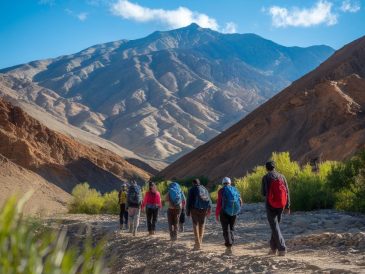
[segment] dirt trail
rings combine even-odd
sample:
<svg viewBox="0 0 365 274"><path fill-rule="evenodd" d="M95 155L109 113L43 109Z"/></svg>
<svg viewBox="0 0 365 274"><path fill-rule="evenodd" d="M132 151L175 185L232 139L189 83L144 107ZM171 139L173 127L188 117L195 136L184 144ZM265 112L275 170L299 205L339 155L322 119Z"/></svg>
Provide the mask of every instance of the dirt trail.
<svg viewBox="0 0 365 274"><path fill-rule="evenodd" d="M237 223L236 230L236 242L233 256L224 255L223 237L220 225L215 222L213 216L208 220L204 241L204 245L201 251L192 251L193 245L193 235L190 220L188 222L186 232L179 235L179 241L173 244L168 239L166 216L165 211L160 215L157 234L152 237L147 237L145 217L142 217L139 232L136 237L118 230L118 218L114 216L101 216L67 215L62 217L63 223L69 227L71 234L77 230L81 224L89 224L92 228L94 237L100 238L108 234L110 238L107 245L107 251L110 268L110 273L246 273L254 272L267 273L365 273L365 216L342 213L330 210L324 210L306 213L300 212L285 216L282 222L282 230L287 242L288 252L286 257L267 256L268 248L269 230L266 220L263 204L246 205Z"/></svg>

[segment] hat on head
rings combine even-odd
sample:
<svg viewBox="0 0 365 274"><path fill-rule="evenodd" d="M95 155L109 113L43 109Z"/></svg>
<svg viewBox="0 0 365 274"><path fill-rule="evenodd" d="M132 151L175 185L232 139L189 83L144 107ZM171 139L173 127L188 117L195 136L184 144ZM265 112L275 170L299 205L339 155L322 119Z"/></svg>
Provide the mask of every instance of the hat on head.
<svg viewBox="0 0 365 274"><path fill-rule="evenodd" d="M273 161L270 161L266 162L265 166L267 170L273 170L275 167L275 162Z"/></svg>
<svg viewBox="0 0 365 274"><path fill-rule="evenodd" d="M228 177L224 177L222 181L222 184L231 184L231 179Z"/></svg>

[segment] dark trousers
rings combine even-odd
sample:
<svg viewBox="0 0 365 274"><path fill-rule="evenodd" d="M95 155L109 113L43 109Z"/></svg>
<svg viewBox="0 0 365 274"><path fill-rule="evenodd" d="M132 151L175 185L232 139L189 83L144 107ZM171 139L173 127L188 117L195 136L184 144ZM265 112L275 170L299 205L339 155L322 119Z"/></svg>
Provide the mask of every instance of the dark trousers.
<svg viewBox="0 0 365 274"><path fill-rule="evenodd" d="M286 249L285 241L281 233L280 227L279 225L283 211L283 209L275 209L268 206L267 207L266 206L268 222L269 222L272 233L271 232L270 246L272 250L285 251Z"/></svg>
<svg viewBox="0 0 365 274"><path fill-rule="evenodd" d="M149 232L154 231L155 231L156 223L157 222L158 214L159 209L157 208L146 208L147 224L148 230Z"/></svg>
<svg viewBox="0 0 365 274"><path fill-rule="evenodd" d="M182 209L181 212L179 219L179 223L182 224L186 223L185 222L186 214L185 213L185 209Z"/></svg>
<svg viewBox="0 0 365 274"><path fill-rule="evenodd" d="M128 211L126 209L126 205L124 204L120 204L120 223L122 226L124 222L127 226L128 224Z"/></svg>
<svg viewBox="0 0 365 274"><path fill-rule="evenodd" d="M222 226L223 232L223 236L225 241L225 245L226 247L230 247L233 245L234 241L234 226L236 221L236 217L238 216L231 216L221 211L220 216L220 221Z"/></svg>
<svg viewBox="0 0 365 274"><path fill-rule="evenodd" d="M167 212L168 218L168 222L170 234L170 239L174 241L177 240L177 235L179 218L181 213L181 209L169 208Z"/></svg>

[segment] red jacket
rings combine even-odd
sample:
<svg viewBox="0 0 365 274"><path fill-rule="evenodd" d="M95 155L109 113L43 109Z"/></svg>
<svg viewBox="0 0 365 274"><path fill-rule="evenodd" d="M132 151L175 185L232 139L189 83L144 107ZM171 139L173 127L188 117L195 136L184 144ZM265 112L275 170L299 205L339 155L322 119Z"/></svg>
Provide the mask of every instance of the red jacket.
<svg viewBox="0 0 365 274"><path fill-rule="evenodd" d="M147 205L154 205L160 207L158 208L162 208L161 197L159 192L158 191L154 192L148 191L145 195L142 204L142 209Z"/></svg>

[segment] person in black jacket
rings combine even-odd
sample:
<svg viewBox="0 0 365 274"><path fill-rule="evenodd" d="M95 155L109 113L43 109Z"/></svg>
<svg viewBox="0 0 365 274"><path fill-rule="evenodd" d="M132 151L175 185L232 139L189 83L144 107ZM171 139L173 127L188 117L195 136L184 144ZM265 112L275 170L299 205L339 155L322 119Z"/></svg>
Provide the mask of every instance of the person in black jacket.
<svg viewBox="0 0 365 274"><path fill-rule="evenodd" d="M186 215L192 217L193 229L194 230L195 242L194 249L198 250L201 248L205 227L206 218L210 216L212 204L209 194L205 187L201 186L199 179L193 179L193 187L189 190L186 208Z"/></svg>
<svg viewBox="0 0 365 274"><path fill-rule="evenodd" d="M281 220L283 212L290 214L290 198L288 185L285 177L281 174L275 171L275 165L274 161L268 161L265 166L268 172L262 179L262 193L266 198L266 209L268 221L272 232L270 242L270 248L269 255L276 255L277 250L279 256L286 256L286 248L285 241L281 232L279 224ZM282 208L273 208L269 203L269 192L271 183L276 179L280 179L284 183L286 190L287 200L286 205Z"/></svg>

